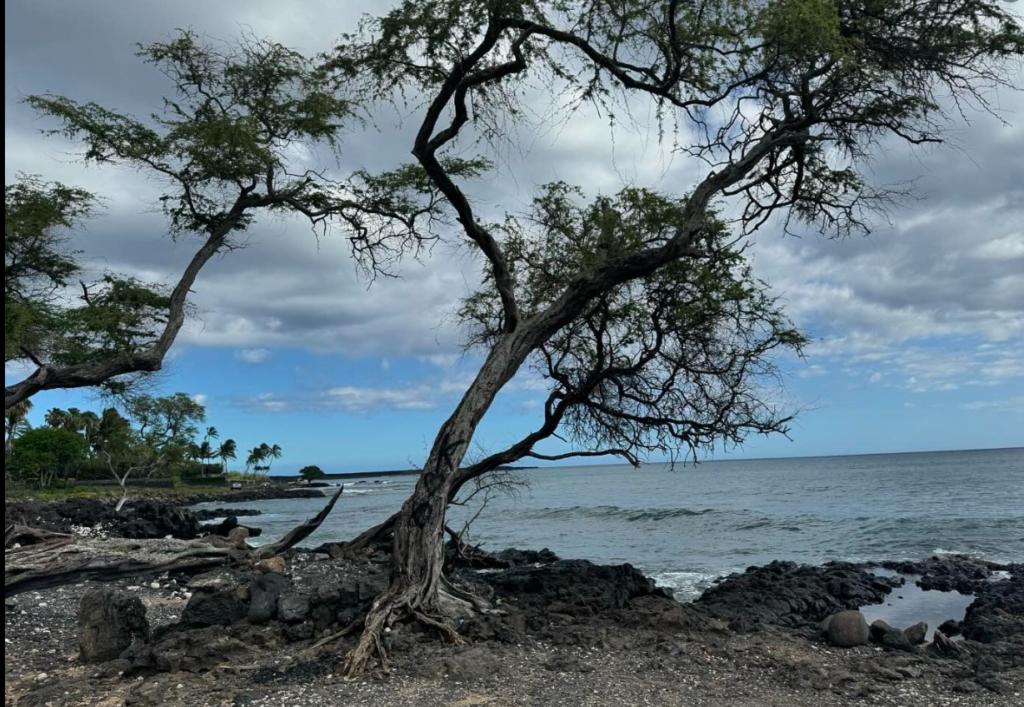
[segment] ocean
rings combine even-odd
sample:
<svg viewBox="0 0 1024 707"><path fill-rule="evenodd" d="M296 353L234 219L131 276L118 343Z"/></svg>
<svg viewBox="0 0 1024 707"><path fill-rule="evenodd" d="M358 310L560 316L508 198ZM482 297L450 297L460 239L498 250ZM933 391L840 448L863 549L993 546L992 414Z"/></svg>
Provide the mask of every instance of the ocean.
<svg viewBox="0 0 1024 707"><path fill-rule="evenodd" d="M604 564L631 563L683 598L697 597L717 577L780 559L815 564L832 560L873 561L924 558L933 554L961 553L1001 562L1024 561L1024 449L770 460L705 462L697 466L649 465L638 471L622 466L595 466L521 471L518 475L529 485L514 498L496 498L471 528L472 541L490 549L549 549L567 559L585 559ZM411 493L416 477L373 479L353 477L333 515L307 545L346 540L388 518ZM260 542L271 542L323 507L319 500L297 499L236 505L261 510L265 515L243 520L265 530ZM451 525L459 529L469 510L457 508L451 512Z"/></svg>

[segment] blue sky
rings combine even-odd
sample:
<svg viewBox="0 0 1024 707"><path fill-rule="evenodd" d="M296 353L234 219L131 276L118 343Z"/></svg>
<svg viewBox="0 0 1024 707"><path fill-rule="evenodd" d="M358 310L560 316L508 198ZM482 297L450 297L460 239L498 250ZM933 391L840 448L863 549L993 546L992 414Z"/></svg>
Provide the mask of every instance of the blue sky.
<svg viewBox="0 0 1024 707"><path fill-rule="evenodd" d="M812 236L785 238L771 225L756 236L752 250L756 274L768 281L799 325L815 339L806 361L785 361L788 404L805 409L788 439L754 440L731 456L795 456L1021 446L1024 436L1024 96L1008 93L1000 98L1009 126L987 116L953 128L954 146L915 151L896 144L885 144L869 171L879 184L916 179L921 200L899 210L869 238L835 242ZM459 355L461 335L448 316L479 278L479 264L461 250L442 247L424 264L406 263L400 281L369 284L358 278L342 237L315 241L305 224L265 220L252 229L248 248L210 265L195 289L198 314L175 348L169 370L157 382L162 392L186 392L206 402L210 422L245 448L265 441L284 447L283 473L313 462L333 472L403 468L417 464L472 373L476 361ZM64 144L38 135L39 123L19 101L24 95L51 90L144 115L156 105L166 86L131 56L133 42L161 39L175 27L191 27L216 37L231 37L241 25L309 52L321 51L379 2L310 0L304 13L268 0L129 4L118 0L27 2L5 2L5 180L23 171L86 187L106 197L106 210L76 237L91 269L124 272L159 283L173 279L195 244L171 241L153 204L160 186L118 169L84 169ZM557 179L581 185L588 194L613 192L624 183L684 194L702 166L667 155L651 127L610 133L604 116L582 112L567 129L518 127L516 149L501 154L501 167L470 189L492 216L522 209L540 184ZM392 116L345 142L340 169L389 169L407 160L412 118ZM484 422L477 440L485 449L497 449L536 426L542 391L526 377L506 392ZM49 393L36 398L37 416L50 407L91 406L81 393ZM25 371L7 366L4 380L9 384Z"/></svg>

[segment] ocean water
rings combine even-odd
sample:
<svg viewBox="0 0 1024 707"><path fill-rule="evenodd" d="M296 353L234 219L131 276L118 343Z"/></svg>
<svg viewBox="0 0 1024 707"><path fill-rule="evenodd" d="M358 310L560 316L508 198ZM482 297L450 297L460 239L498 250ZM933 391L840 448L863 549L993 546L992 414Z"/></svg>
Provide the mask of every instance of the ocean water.
<svg viewBox="0 0 1024 707"><path fill-rule="evenodd" d="M638 471L620 465L520 471L529 486L516 497L495 499L472 528L472 540L489 549L549 549L566 558L634 565L684 597L696 596L717 577L779 559L816 564L831 560L857 561L918 559L938 553L965 553L1001 562L1024 561L1024 449L989 451L703 463L695 467L647 466ZM331 518L306 545L346 540L388 518L411 493L416 478L368 479L353 477ZM264 516L247 520L264 529L263 542L274 540L322 508L321 500L298 499L236 505L263 510ZM450 524L459 529L467 510L454 508Z"/></svg>

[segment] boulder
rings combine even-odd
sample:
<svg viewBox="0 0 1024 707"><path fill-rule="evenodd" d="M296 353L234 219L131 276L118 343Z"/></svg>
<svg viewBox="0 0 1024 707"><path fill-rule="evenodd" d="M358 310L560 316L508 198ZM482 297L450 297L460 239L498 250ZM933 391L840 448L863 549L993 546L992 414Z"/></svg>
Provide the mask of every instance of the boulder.
<svg viewBox="0 0 1024 707"><path fill-rule="evenodd" d="M200 590L194 594L184 610L180 623L184 626L189 628L224 627L230 626L245 619L248 614L248 608L237 592L230 590Z"/></svg>
<svg viewBox="0 0 1024 707"><path fill-rule="evenodd" d="M151 638L146 609L138 597L107 590L89 592L82 599L78 615L78 639L81 658L85 662L91 664L107 662L115 660L137 643L145 643Z"/></svg>
<svg viewBox="0 0 1024 707"><path fill-rule="evenodd" d="M961 636L963 629L963 623L955 620L949 620L941 625L941 626L937 629L948 637L952 637Z"/></svg>
<svg viewBox="0 0 1024 707"><path fill-rule="evenodd" d="M300 624L287 626L285 630L285 635L289 641L296 642L300 642L312 640L315 635L315 628L313 623L309 622Z"/></svg>
<svg viewBox="0 0 1024 707"><path fill-rule="evenodd" d="M250 603L248 614L249 622L257 625L266 623L272 620L277 616L280 597L288 587L288 580L281 574L267 574L257 578L249 585Z"/></svg>
<svg viewBox="0 0 1024 707"><path fill-rule="evenodd" d="M287 569L287 564L284 557L279 556L260 561L255 565L255 569L262 574L279 574L283 575Z"/></svg>
<svg viewBox="0 0 1024 707"><path fill-rule="evenodd" d="M953 641L940 631L936 631L933 642L928 648L928 653L933 656L944 658L958 659L964 657L967 653L965 648Z"/></svg>
<svg viewBox="0 0 1024 707"><path fill-rule="evenodd" d="M250 536L249 529L244 527L237 527L228 534L228 541L236 545L243 545Z"/></svg>
<svg viewBox="0 0 1024 707"><path fill-rule="evenodd" d="M303 622L310 618L311 612L311 604L309 598L301 595L288 595L280 598L278 606L279 619L285 623L294 624L298 624Z"/></svg>
<svg viewBox="0 0 1024 707"><path fill-rule="evenodd" d="M878 620L871 625L870 631L871 641L887 649L906 652L915 652L915 647L902 631L892 627L884 621Z"/></svg>
<svg viewBox="0 0 1024 707"><path fill-rule="evenodd" d="M927 642L927 638L929 627L927 623L922 622L905 630L904 634L906 638L912 645L917 646L923 645Z"/></svg>
<svg viewBox="0 0 1024 707"><path fill-rule="evenodd" d="M828 621L827 632L830 643L834 646L841 648L853 648L868 645L870 638L870 630L864 615L858 611L847 611L836 614Z"/></svg>
<svg viewBox="0 0 1024 707"><path fill-rule="evenodd" d="M248 537L259 537L263 534L261 529L241 525L236 516L231 516L218 525L203 525L203 531L213 535L226 538L230 537L232 532L240 528L244 528L249 533Z"/></svg>
<svg viewBox="0 0 1024 707"><path fill-rule="evenodd" d="M963 634L966 639L984 644L991 644L1008 640L1024 640L1024 575L1015 575L1012 579L990 584L985 589L968 609L963 626Z"/></svg>

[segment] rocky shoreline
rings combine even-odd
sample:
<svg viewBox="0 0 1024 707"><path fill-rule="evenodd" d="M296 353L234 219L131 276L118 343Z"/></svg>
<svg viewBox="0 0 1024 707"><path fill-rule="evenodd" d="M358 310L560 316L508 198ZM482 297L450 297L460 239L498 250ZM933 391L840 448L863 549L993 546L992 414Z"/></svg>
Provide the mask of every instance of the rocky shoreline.
<svg viewBox="0 0 1024 707"><path fill-rule="evenodd" d="M694 604L683 604L631 566L605 567L561 559L548 552L509 551L467 559L452 551L448 571L456 588L486 600L494 611L465 618L458 629L467 644L449 647L417 623L395 627L385 638L393 673L351 683L336 676L336 667L355 640L348 636L316 646L354 622L387 584L388 555L380 548L338 559L307 551L293 551L274 560L201 574L72 586L20 596L5 604L5 704L23 707L62 705L230 707L376 704L382 707L584 705L592 706L800 705L1019 705L1024 691L1024 565L996 565L965 557L944 557L877 568L843 563L809 568L782 561L722 579ZM919 626L867 625L858 609L885 601L903 588L908 577L930 591L959 591L976 597L965 617L953 617L944 631L963 633L960 641L941 631L927 644Z"/></svg>

